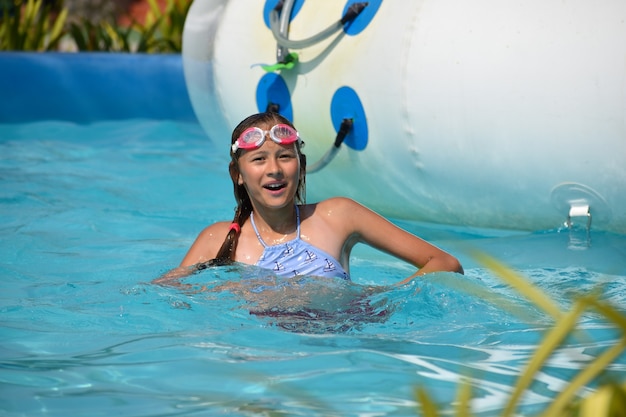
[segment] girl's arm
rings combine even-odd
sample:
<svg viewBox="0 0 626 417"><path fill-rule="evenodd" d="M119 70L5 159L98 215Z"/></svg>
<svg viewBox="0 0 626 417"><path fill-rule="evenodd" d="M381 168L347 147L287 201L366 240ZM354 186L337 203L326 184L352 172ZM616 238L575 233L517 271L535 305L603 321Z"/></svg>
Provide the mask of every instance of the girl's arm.
<svg viewBox="0 0 626 417"><path fill-rule="evenodd" d="M359 241L367 244L386 253L390 254L415 266L418 270L409 277L398 283L400 285L408 282L416 277L430 272L445 271L463 273L463 269L459 261L452 255L397 226L373 211L352 200L341 198L337 202L342 208L343 217L349 233Z"/></svg>

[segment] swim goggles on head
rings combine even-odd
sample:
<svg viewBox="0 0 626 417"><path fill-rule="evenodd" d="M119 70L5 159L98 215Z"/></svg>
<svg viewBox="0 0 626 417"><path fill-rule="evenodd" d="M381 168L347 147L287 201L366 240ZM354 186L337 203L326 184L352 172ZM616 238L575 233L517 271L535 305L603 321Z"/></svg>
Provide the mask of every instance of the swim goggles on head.
<svg viewBox="0 0 626 417"><path fill-rule="evenodd" d="M299 140L299 133L292 127L285 124L275 124L269 131L265 131L257 127L252 127L245 130L232 145L231 149L233 153L240 149L250 150L259 148L265 141L267 134L276 143L283 145L287 145L295 142Z"/></svg>

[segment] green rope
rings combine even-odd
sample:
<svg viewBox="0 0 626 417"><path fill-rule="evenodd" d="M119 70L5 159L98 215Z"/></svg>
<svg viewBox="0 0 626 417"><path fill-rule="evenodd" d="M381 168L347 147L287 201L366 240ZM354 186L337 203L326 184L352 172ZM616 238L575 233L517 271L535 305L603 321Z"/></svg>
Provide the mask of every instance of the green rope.
<svg viewBox="0 0 626 417"><path fill-rule="evenodd" d="M291 52L286 56L284 61L271 65L261 65L262 69L268 72L274 72L279 71L284 69L289 70L294 68L298 61L298 57L297 53Z"/></svg>

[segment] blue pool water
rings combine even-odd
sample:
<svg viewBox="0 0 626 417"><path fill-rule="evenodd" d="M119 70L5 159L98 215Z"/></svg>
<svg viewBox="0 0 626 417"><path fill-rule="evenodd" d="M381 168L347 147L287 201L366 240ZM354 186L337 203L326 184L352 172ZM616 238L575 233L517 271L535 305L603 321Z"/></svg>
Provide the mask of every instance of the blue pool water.
<svg viewBox="0 0 626 417"><path fill-rule="evenodd" d="M451 410L461 380L471 378L474 411L481 415L497 415L551 320L473 259L470 252L477 248L505 262L555 299L564 310L571 305L571 297L600 288L601 296L624 312L626 304L626 236L591 231L591 246L573 244L570 232L559 229L535 232L493 231L392 220L460 257L467 275L433 274L403 287L390 287L412 271L406 265L368 248L357 247L352 258L353 283L306 278L296 281L282 281L246 265L205 270L183 281L184 288L164 288L149 282L178 263L199 231L210 222L231 217L234 204L224 145L206 137L194 119L137 116L75 121L39 116L30 120L0 120L0 339L0 413L4 416L151 416L224 415L419 416L413 389L424 387L444 409ZM601 316L589 311L579 322L585 334L562 345L522 400L525 415L541 411L575 374L620 336ZM606 369L605 379L626 380L626 356L622 356Z"/></svg>

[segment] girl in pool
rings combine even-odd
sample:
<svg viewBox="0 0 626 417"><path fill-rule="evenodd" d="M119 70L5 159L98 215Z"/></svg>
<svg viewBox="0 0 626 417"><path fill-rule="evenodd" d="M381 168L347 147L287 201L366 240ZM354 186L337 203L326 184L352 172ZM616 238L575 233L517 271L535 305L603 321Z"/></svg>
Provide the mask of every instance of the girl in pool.
<svg viewBox="0 0 626 417"><path fill-rule="evenodd" d="M348 198L332 198L313 204L304 203L306 158L302 151L304 144L294 126L280 114L268 112L252 115L242 121L232 133L229 170L233 183L237 207L233 221L218 222L207 227L197 237L178 268L155 281L160 284L212 265L223 265L234 261L270 269L278 276L288 277L305 275L310 276L335 277L349 280L349 259L351 250L356 243L364 243L412 264L417 268L415 273L397 284L407 283L417 276L436 271L450 271L463 273L462 267L455 257L398 227L371 210Z"/></svg>

